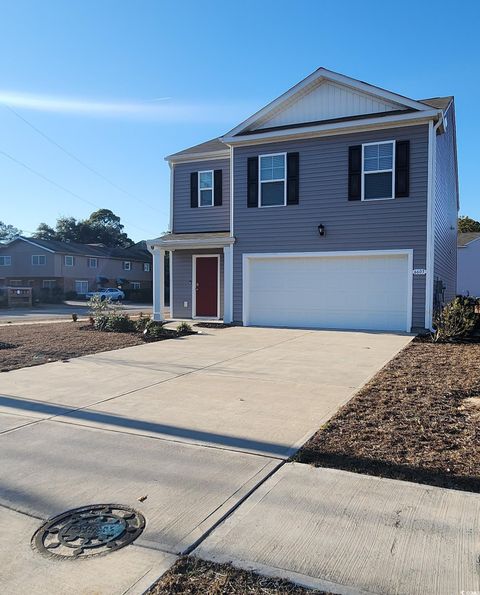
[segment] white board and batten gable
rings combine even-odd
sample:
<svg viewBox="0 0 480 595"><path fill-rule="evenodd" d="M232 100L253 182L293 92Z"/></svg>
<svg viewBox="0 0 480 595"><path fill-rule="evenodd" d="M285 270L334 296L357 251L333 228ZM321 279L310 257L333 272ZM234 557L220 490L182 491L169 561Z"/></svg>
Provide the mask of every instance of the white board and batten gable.
<svg viewBox="0 0 480 595"><path fill-rule="evenodd" d="M257 122L256 129L258 129L295 124L302 122L313 122L353 116L387 112L407 109L406 107L396 103L390 102L336 83L324 81L320 81L314 88L305 90L300 97L293 99L284 107L279 109L264 121Z"/></svg>
<svg viewBox="0 0 480 595"><path fill-rule="evenodd" d="M221 139L225 142L233 142L243 136L251 136L283 132L290 126L298 130L303 126L307 128L339 125L339 120L352 118L358 121L363 116L371 120L376 116L383 118L389 115L404 119L414 119L420 116L427 117L435 113L431 106L328 70L324 68L320 68L288 91L230 131ZM347 125L349 122L340 122Z"/></svg>

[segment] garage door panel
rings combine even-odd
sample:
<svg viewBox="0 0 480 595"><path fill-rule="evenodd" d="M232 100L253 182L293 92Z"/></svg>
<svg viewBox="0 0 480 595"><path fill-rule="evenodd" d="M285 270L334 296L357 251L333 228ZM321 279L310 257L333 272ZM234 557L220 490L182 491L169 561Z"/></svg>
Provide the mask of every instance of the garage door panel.
<svg viewBox="0 0 480 595"><path fill-rule="evenodd" d="M263 257L250 259L246 273L248 277L246 302L248 324L271 326L299 326L333 328L353 328L371 330L406 330L408 313L408 259L406 255L368 256Z"/></svg>

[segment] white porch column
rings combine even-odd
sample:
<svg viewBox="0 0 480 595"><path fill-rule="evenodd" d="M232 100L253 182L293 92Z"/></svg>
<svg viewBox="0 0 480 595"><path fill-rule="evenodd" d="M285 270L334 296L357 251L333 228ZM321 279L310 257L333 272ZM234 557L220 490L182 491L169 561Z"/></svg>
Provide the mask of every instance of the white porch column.
<svg viewBox="0 0 480 595"><path fill-rule="evenodd" d="M224 313L223 318L225 323L231 323L233 320L233 245L224 246L223 250L224 258Z"/></svg>
<svg viewBox="0 0 480 595"><path fill-rule="evenodd" d="M153 251L153 320L160 321L164 320L163 314L164 306L164 293L165 289L164 276L165 266L164 264L165 250L157 247L155 247Z"/></svg>

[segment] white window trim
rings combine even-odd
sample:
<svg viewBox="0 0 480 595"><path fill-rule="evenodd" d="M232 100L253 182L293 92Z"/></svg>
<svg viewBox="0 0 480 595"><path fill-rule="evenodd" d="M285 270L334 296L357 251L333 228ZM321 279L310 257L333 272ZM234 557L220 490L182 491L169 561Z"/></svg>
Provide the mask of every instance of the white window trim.
<svg viewBox="0 0 480 595"><path fill-rule="evenodd" d="M141 282L137 281L133 281L131 282L132 290L141 289Z"/></svg>
<svg viewBox="0 0 480 595"><path fill-rule="evenodd" d="M193 254L192 257L192 319L197 319L208 320L206 319L218 320L220 317L220 254ZM213 317L197 316L196 313L196 262L197 258L217 258L217 315Z"/></svg>
<svg viewBox="0 0 480 595"><path fill-rule="evenodd" d="M143 271L146 272L151 272L151 267L150 263L145 263L144 261L143 266Z"/></svg>
<svg viewBox="0 0 480 595"><path fill-rule="evenodd" d="M92 268L94 269L98 268L98 258L96 257L88 257L88 268ZM95 262L95 266L91 266L91 261L93 261Z"/></svg>
<svg viewBox="0 0 480 595"><path fill-rule="evenodd" d="M362 144L362 153L361 176L361 201L370 202L386 200L393 200L395 197L395 170L396 148L396 140L388 140L386 141L381 141L366 143ZM393 144L392 153L392 168L390 169L377 170L365 172L364 167L364 149L366 146L379 145L382 144ZM376 198L365 198L364 193L365 187L364 178L365 180L365 175L383 173L392 173L392 197Z"/></svg>
<svg viewBox="0 0 480 595"><path fill-rule="evenodd" d="M132 269L132 262L130 261L123 261L123 270L127 271L131 271ZM128 264L128 268L127 269L127 265L126 267L127 263Z"/></svg>
<svg viewBox="0 0 480 595"><path fill-rule="evenodd" d="M269 208L282 207L287 205L287 152L281 153L263 154L258 156L258 178L259 182L258 187L258 208ZM268 157L274 157L277 156L284 156L284 178L282 179L267 180L263 181L261 179L261 158ZM283 180L284 186L284 200L283 204L275 205L261 205L261 196L262 184L270 183L275 182L279 182Z"/></svg>
<svg viewBox="0 0 480 595"><path fill-rule="evenodd" d="M1 259L4 259L3 264L0 263L0 266L11 266L12 258L10 255L4 255L0 256ZM5 261L9 260L8 261L8 262Z"/></svg>
<svg viewBox="0 0 480 595"><path fill-rule="evenodd" d="M214 206L214 170L204 170L198 172L198 208L208 208ZM204 188L201 190L211 190L212 193L211 204L203 205L201 203L201 195L200 180L201 174L205 173L211 173L212 186L208 188Z"/></svg>
<svg viewBox="0 0 480 595"><path fill-rule="evenodd" d="M32 255L31 259L32 265L33 266L45 266L46 264L46 256L44 255ZM37 262L39 263L34 263L34 258L44 258L44 262L43 263Z"/></svg>
<svg viewBox="0 0 480 595"><path fill-rule="evenodd" d="M75 292L79 294L80 295L86 295L78 292L77 291L77 283L86 283L86 292L84 293L88 293L89 289L89 287L88 280L75 280Z"/></svg>
<svg viewBox="0 0 480 595"><path fill-rule="evenodd" d="M64 258L64 266L69 267L73 267L74 265L74 257L71 255L65 255ZM70 259L71 259L71 264L68 264L67 262L67 258Z"/></svg>

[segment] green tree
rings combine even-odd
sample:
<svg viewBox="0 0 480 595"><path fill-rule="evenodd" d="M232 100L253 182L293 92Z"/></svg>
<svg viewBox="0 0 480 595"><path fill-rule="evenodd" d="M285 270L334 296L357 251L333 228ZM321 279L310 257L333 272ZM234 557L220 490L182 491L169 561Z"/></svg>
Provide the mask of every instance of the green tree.
<svg viewBox="0 0 480 595"><path fill-rule="evenodd" d="M54 228L43 222L38 225L38 226L32 237L37 239L50 240L56 240L56 232Z"/></svg>
<svg viewBox="0 0 480 595"><path fill-rule="evenodd" d="M21 230L17 228L12 225L4 223L5 222L0 221L0 241L9 241L22 234Z"/></svg>
<svg viewBox="0 0 480 595"><path fill-rule="evenodd" d="M471 232L480 232L480 222L477 221L467 216L460 216L458 220L458 231L462 233Z"/></svg>
<svg viewBox="0 0 480 595"><path fill-rule="evenodd" d="M55 240L66 242L68 241L89 244L102 244L109 247L128 247L133 245L133 242L123 230L124 228L119 217L108 209L100 209L94 212L85 220L78 220L73 217L61 217L57 219L55 229L44 223L40 224L33 236L38 239Z"/></svg>

